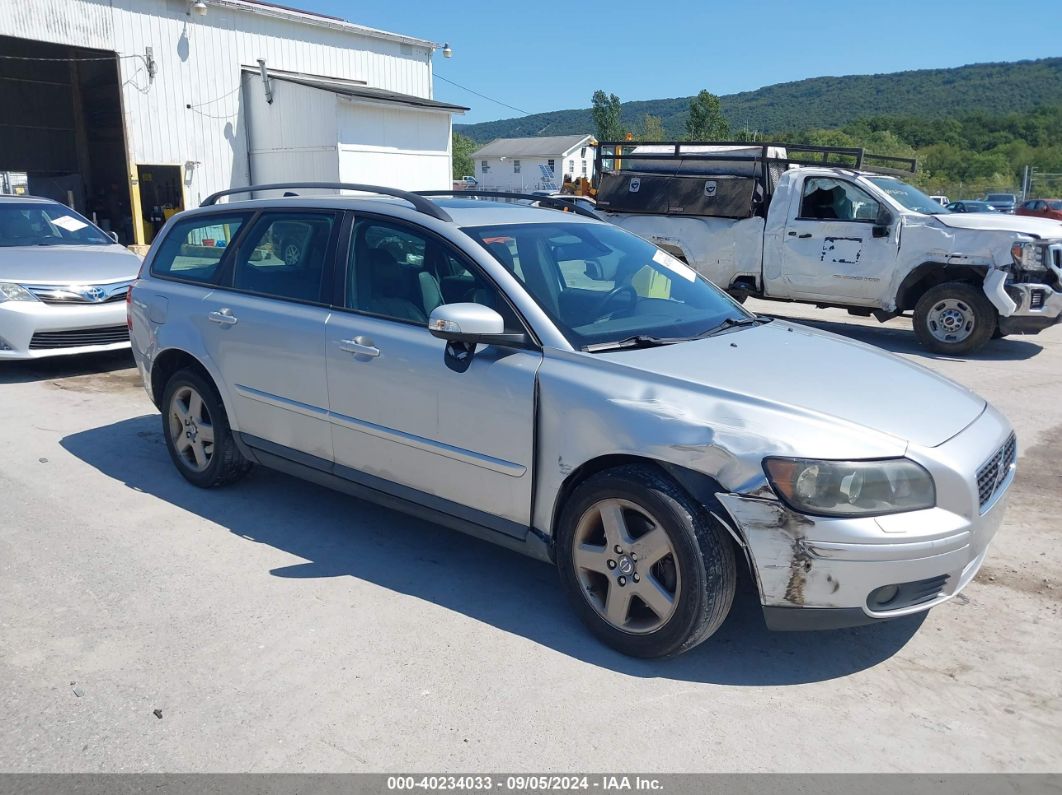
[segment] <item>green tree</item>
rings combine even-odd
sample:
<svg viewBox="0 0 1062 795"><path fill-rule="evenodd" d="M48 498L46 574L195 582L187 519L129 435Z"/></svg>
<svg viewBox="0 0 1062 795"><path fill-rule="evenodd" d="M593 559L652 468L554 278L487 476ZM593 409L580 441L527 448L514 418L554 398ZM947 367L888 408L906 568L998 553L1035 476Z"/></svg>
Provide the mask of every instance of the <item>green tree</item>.
<svg viewBox="0 0 1062 795"><path fill-rule="evenodd" d="M596 136L599 141L620 141L624 135L620 119L621 107L621 101L616 94L606 95L604 91L599 89L592 95L592 115L596 129Z"/></svg>
<svg viewBox="0 0 1062 795"><path fill-rule="evenodd" d="M722 112L720 100L717 96L706 90L702 90L690 101L689 112L686 122L686 141L715 141L726 140L730 135L730 126Z"/></svg>
<svg viewBox="0 0 1062 795"><path fill-rule="evenodd" d="M473 139L455 132L452 135L452 176L455 181L464 176L474 175L474 163L471 155L479 147Z"/></svg>
<svg viewBox="0 0 1062 795"><path fill-rule="evenodd" d="M641 122L638 138L643 141L666 141L666 135L661 117L650 114L645 114Z"/></svg>

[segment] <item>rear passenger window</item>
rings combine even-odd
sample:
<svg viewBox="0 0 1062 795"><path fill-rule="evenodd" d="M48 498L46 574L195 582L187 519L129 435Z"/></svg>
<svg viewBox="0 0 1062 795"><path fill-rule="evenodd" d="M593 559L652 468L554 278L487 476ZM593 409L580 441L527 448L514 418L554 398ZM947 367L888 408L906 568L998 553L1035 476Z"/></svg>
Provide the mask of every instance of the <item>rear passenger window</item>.
<svg viewBox="0 0 1062 795"><path fill-rule="evenodd" d="M179 279L200 282L212 282L215 278L219 265L228 245L236 236L247 215L211 216L205 217L195 217L176 223L160 246L151 266L151 272L156 275L169 276Z"/></svg>
<svg viewBox="0 0 1062 795"><path fill-rule="evenodd" d="M330 213L278 213L263 213L241 242L235 258L232 286L237 289L282 298L316 302L320 301L322 283L328 259L329 244L335 224L335 216Z"/></svg>

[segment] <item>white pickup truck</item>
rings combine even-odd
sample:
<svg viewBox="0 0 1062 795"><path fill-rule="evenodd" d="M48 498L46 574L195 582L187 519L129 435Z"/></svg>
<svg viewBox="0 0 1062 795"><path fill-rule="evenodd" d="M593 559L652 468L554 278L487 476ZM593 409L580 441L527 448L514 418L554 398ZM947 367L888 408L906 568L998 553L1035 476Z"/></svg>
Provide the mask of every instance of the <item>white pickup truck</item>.
<svg viewBox="0 0 1062 795"><path fill-rule="evenodd" d="M993 337L1036 333L1062 320L1062 222L1001 214L954 214L894 174L895 158L877 158L854 149L749 144L599 143L597 209L600 216L649 240L686 262L740 300L750 295L766 299L847 308L851 314L887 319L911 312L918 340L936 352L957 355L976 351ZM891 165L875 167L872 158ZM913 171L914 161L901 161Z"/></svg>

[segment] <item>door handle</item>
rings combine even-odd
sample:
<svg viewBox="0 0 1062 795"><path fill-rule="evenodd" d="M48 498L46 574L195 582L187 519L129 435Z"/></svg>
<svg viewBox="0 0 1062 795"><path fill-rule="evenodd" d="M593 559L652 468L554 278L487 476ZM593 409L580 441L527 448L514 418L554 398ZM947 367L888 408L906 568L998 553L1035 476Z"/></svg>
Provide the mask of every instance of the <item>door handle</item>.
<svg viewBox="0 0 1062 795"><path fill-rule="evenodd" d="M238 322L238 318L231 314L231 310L225 308L218 311L212 312L208 314L208 320L219 325L228 326L234 325Z"/></svg>
<svg viewBox="0 0 1062 795"><path fill-rule="evenodd" d="M370 338L363 336L359 336L352 339L340 340L339 345L341 350L363 356L374 358L380 356L380 350L374 346L373 342Z"/></svg>
<svg viewBox="0 0 1062 795"><path fill-rule="evenodd" d="M798 235L798 233L794 231L789 231L788 234L791 237L796 237L799 239L805 239L813 237L811 233L803 233Z"/></svg>

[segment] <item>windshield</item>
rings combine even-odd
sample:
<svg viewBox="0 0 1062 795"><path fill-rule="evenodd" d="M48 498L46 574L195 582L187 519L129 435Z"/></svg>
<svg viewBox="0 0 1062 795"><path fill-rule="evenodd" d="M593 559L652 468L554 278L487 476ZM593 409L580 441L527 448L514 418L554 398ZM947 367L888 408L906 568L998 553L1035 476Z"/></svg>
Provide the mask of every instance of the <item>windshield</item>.
<svg viewBox="0 0 1062 795"><path fill-rule="evenodd" d="M987 194L986 201L1005 202L1014 202L1016 199L1015 195L1011 194L1004 194L996 193L994 194Z"/></svg>
<svg viewBox="0 0 1062 795"><path fill-rule="evenodd" d="M1062 201L1048 201L1047 204L1048 208L1052 210L1062 210Z"/></svg>
<svg viewBox="0 0 1062 795"><path fill-rule="evenodd" d="M920 190L898 179L889 177L867 177L868 180L880 188L896 201L909 210L920 213L933 215L942 214L947 214L951 212Z"/></svg>
<svg viewBox="0 0 1062 795"><path fill-rule="evenodd" d="M114 241L90 222L74 211L57 203L26 202L22 203L0 203L0 247L25 246L72 245L113 245Z"/></svg>
<svg viewBox="0 0 1062 795"><path fill-rule="evenodd" d="M756 322L755 317L681 261L644 240L616 227L590 223L540 223L471 228L463 230L481 243L507 270L511 271L575 348L598 349L613 344L662 344L690 339L737 324Z"/></svg>

